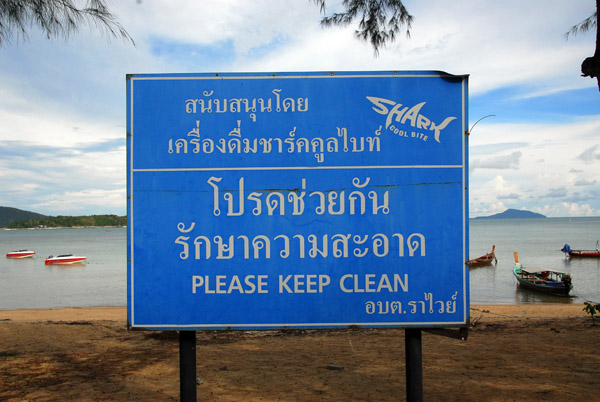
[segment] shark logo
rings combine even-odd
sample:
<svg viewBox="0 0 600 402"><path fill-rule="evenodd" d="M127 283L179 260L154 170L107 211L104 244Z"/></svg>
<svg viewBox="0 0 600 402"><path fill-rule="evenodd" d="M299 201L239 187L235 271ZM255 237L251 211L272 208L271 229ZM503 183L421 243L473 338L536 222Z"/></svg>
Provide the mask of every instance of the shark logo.
<svg viewBox="0 0 600 402"><path fill-rule="evenodd" d="M456 117L448 117L438 125L422 114L420 112L426 102L419 103L411 107L405 106L392 100L376 97L367 96L366 98L375 105L372 109L376 112L383 115L387 115L386 122L386 130L394 120L401 124L409 124L414 128L433 131L435 140L440 144L440 135L442 130L445 129L450 122L456 119Z"/></svg>

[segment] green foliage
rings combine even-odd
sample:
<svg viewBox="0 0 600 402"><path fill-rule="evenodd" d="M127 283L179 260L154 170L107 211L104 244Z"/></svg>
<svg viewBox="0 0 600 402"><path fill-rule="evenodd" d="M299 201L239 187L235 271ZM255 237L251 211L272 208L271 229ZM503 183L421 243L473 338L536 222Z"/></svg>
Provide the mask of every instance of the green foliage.
<svg viewBox="0 0 600 402"><path fill-rule="evenodd" d="M380 48L385 46L395 40L397 34L406 26L406 35L410 38L410 31L413 18L403 4L402 0L343 0L341 5L345 11L340 13L335 13L330 16L325 16L321 21L322 26L346 26L350 24L354 21L358 21L358 28L355 32L356 37L363 41L370 42L374 50L375 55L377 56ZM326 0L312 0L319 6L322 13L324 14L326 10Z"/></svg>
<svg viewBox="0 0 600 402"><path fill-rule="evenodd" d="M596 314L600 313L600 304L587 301L585 303L584 301L584 306L583 310L590 314L592 319L592 325L596 325L595 324L596 321L600 321L600 317L596 317Z"/></svg>
<svg viewBox="0 0 600 402"><path fill-rule="evenodd" d="M107 215L92 215L90 216L64 216L46 217L39 219L23 220L11 222L7 228L14 229L36 228L77 227L104 226L127 226L127 216Z"/></svg>
<svg viewBox="0 0 600 402"><path fill-rule="evenodd" d="M22 36L27 39L27 31L34 26L42 30L48 38L62 36L67 38L70 33L78 31L84 24L90 25L106 32L113 37L120 37L133 43L133 40L112 14L106 5L104 0L87 0L82 7L78 7L77 2L70 0L0 0L0 47L13 36Z"/></svg>

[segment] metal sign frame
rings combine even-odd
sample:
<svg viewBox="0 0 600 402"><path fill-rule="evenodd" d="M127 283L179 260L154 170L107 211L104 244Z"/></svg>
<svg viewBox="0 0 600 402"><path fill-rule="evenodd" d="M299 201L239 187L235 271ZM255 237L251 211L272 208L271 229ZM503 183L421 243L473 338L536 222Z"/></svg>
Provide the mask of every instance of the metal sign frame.
<svg viewBox="0 0 600 402"><path fill-rule="evenodd" d="M468 237L468 180L467 111L468 77L432 71L385 71L379 72L291 73L161 74L127 75L128 311L128 323L132 328L169 330L361 327L465 327L469 318Z"/></svg>

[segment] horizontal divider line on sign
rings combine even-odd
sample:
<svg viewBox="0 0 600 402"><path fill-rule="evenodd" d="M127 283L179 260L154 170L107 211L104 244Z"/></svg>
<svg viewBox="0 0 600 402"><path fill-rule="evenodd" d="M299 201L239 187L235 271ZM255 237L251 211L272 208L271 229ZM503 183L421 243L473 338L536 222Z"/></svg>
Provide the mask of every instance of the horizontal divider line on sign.
<svg viewBox="0 0 600 402"><path fill-rule="evenodd" d="M131 170L134 172L164 172L187 171L229 171L272 170L333 170L356 169L460 169L464 168L464 165L393 165L391 166L339 166L305 167L217 167L195 168L135 168Z"/></svg>

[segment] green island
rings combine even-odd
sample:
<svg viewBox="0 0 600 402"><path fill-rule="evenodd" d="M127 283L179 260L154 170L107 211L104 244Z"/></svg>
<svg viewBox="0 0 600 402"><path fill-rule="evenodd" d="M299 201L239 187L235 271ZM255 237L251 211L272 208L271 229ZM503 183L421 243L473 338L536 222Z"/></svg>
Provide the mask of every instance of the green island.
<svg viewBox="0 0 600 402"><path fill-rule="evenodd" d="M88 216L50 216L41 218L25 220L17 220L9 223L7 227L9 229L49 228L56 228L61 227L65 228L80 227L101 227L114 226L118 227L127 225L127 216L107 215L90 215Z"/></svg>

